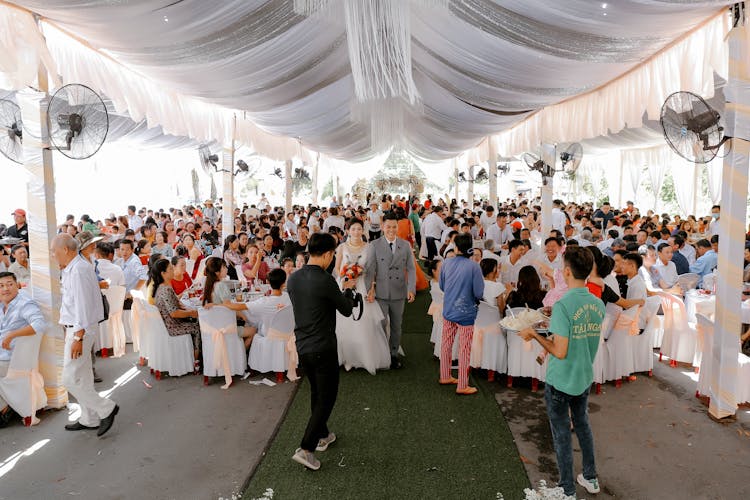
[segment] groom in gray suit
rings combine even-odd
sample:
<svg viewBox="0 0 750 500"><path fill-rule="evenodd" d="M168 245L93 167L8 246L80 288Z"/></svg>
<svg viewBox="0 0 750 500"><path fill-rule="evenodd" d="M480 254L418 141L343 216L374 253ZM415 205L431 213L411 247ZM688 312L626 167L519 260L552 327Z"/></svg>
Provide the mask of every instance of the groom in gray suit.
<svg viewBox="0 0 750 500"><path fill-rule="evenodd" d="M373 303L376 299L382 310L386 321L390 322L390 339L391 369L401 368L401 364L398 357L401 337L401 328L405 304L403 300L414 301L416 289L416 272L414 260L411 248L408 242L397 237L397 221L395 215L389 214L384 217L383 228L383 236L370 243L369 253L366 266L366 284L368 291L367 301Z"/></svg>

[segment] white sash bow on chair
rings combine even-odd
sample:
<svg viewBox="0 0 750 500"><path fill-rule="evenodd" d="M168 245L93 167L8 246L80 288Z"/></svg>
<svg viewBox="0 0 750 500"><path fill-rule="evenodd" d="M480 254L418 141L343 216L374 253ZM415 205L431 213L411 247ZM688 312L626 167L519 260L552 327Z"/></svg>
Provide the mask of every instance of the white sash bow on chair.
<svg viewBox="0 0 750 500"><path fill-rule="evenodd" d="M5 378L9 380L25 378L28 377L30 381L30 391L31 415L22 415L22 417L31 416L31 425L37 425L40 421L36 416L36 410L38 406L38 393L44 391L44 380L38 369L28 370L18 370L9 368Z"/></svg>
<svg viewBox="0 0 750 500"><path fill-rule="evenodd" d="M211 337L214 344L213 361L216 366L221 366L224 372L225 385L221 386L222 389L228 389L232 383L232 375L229 360L228 351L224 335L227 334L234 334L234 332L228 331L224 328L216 329L207 325L203 325L204 329L207 330Z"/></svg>
<svg viewBox="0 0 750 500"><path fill-rule="evenodd" d="M634 316L630 316L624 313L620 313L615 323L615 327L618 328L627 329L630 336L635 336L639 335L639 326L640 307L637 307L637 310Z"/></svg>
<svg viewBox="0 0 750 500"><path fill-rule="evenodd" d="M285 333L270 327L265 337L268 339L286 342L285 347L287 354L288 364L287 373L287 377L291 382L299 379L296 372L299 361L298 354L296 348L296 336L292 333Z"/></svg>

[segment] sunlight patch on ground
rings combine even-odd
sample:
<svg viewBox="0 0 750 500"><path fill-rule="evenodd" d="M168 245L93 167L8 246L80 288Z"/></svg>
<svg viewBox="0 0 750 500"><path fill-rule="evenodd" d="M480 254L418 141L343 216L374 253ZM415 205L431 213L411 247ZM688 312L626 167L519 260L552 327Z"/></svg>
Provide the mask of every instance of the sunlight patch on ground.
<svg viewBox="0 0 750 500"><path fill-rule="evenodd" d="M123 386L137 376L140 372L137 366L133 366L114 381L114 385L108 390L104 391L100 391L99 394L102 397L108 398L116 389Z"/></svg>
<svg viewBox="0 0 750 500"><path fill-rule="evenodd" d="M39 441L25 450L17 452L0 462L0 478L12 470L23 457L29 457L48 443L50 442L50 439L44 439Z"/></svg>

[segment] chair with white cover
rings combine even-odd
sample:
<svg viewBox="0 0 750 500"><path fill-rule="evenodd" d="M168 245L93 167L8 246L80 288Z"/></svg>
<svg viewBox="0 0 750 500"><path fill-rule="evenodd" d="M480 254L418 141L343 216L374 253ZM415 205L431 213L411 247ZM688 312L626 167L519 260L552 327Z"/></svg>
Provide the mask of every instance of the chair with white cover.
<svg viewBox="0 0 750 500"><path fill-rule="evenodd" d="M532 391L537 391L538 381L544 381L546 376L547 356L541 366L536 360L537 356L543 351L539 345L534 341L524 341L515 331L511 331L504 329L507 341L508 348L507 353L508 362L507 379L507 386L512 388L513 377L532 377ZM527 309L523 307L519 307L510 309L513 314L518 314Z"/></svg>
<svg viewBox="0 0 750 500"><path fill-rule="evenodd" d="M9 406L23 418L24 425L29 426L38 424L39 420L36 416L36 411L45 407L47 403L47 398L44 388L44 381L42 376L38 371L40 347L44 332L37 332L34 336L16 337L6 377L0 379L0 393Z"/></svg>
<svg viewBox="0 0 750 500"><path fill-rule="evenodd" d="M133 300L132 306L130 311L123 311L123 317L127 314L130 319L133 351L139 353L139 365L145 366L149 357L149 349L153 337L153 333L143 325L144 317L144 303L148 303L142 290L133 290L131 293Z"/></svg>
<svg viewBox="0 0 750 500"><path fill-rule="evenodd" d="M471 351L470 367L486 369L488 373L488 380L493 381L495 373L505 373L507 369L507 342L505 338L505 334L500 326L500 312L497 307L480 301L476 320L475 320Z"/></svg>
<svg viewBox="0 0 750 500"><path fill-rule="evenodd" d="M161 379L161 374L165 372L172 376L180 376L194 371L194 349L191 335L170 336L159 311L156 306L149 304L145 301L141 301L143 311L139 314L140 318L139 324L141 331L148 331L149 341L148 361L150 368L154 370L157 379Z"/></svg>
<svg viewBox="0 0 750 500"><path fill-rule="evenodd" d="M620 311L612 311L617 315L614 315L605 309L605 315L602 323L597 352L592 366L594 382L596 385L596 394L601 393L601 385L607 381L606 375L609 363L609 353L608 346L606 341L610 336L619 312Z"/></svg>
<svg viewBox="0 0 750 500"><path fill-rule="evenodd" d="M677 285L679 285L683 292L687 292L688 290L695 289L697 285L700 280L700 276L695 273L686 273L678 276Z"/></svg>
<svg viewBox="0 0 750 500"><path fill-rule="evenodd" d="M698 312L696 315L696 330L698 338L698 344L702 344L702 361L698 376L698 380L696 393L696 397L704 396L708 397L710 393L710 381L712 374L713 352L714 322Z"/></svg>
<svg viewBox="0 0 750 500"><path fill-rule="evenodd" d="M296 373L298 362L294 331L295 324L292 306L287 306L278 310L274 315L265 331L265 335L256 335L253 339L248 359L248 366L252 369L261 373L275 372L277 376L277 382L283 382L283 374L287 371L287 377L292 381L299 379Z"/></svg>
<svg viewBox="0 0 750 500"><path fill-rule="evenodd" d="M226 389L232 384L232 375L243 375L247 364L244 343L237 333L236 313L228 308L220 306L215 306L209 309L198 309L199 321L201 333L202 347L204 384L208 385L209 377L222 376L226 379L222 389Z"/></svg>
<svg viewBox="0 0 750 500"><path fill-rule="evenodd" d="M663 327L663 322L664 316L657 314L661 304L661 297L657 296L651 296L646 298L645 303L641 310L640 317L640 324L646 326L641 326L644 330L643 334L648 334L652 341L651 345L652 349L661 347L664 332Z"/></svg>
<svg viewBox="0 0 750 500"><path fill-rule="evenodd" d="M111 286L101 292L107 297L109 305L109 318L100 324L99 335L99 342L101 349L101 354L104 359L111 354L115 357L120 357L125 354L126 337L123 322L123 307L126 291L125 286Z"/></svg>
<svg viewBox="0 0 750 500"><path fill-rule="evenodd" d="M664 292L657 292L662 300L662 308L664 312L664 335L660 352L660 361L663 355L670 357L670 366L676 367L678 362L693 364L695 360L697 337L695 326L688 323L686 308L682 299L672 294Z"/></svg>
<svg viewBox="0 0 750 500"><path fill-rule="evenodd" d="M615 304L609 303L606 307L606 314L610 314L615 320L612 331L607 340L607 346L609 357L606 373L606 380L615 380L617 388L620 386L622 377L630 376L635 371L634 362L633 343L631 337L638 334L638 308L635 307L625 310Z"/></svg>

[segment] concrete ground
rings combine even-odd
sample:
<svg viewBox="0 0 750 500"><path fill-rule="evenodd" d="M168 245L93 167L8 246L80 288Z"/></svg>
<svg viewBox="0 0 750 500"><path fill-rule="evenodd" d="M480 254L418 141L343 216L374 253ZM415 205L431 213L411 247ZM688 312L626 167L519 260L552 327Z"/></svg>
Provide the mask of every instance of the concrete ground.
<svg viewBox="0 0 750 500"><path fill-rule="evenodd" d="M243 486L262 456L294 392L295 385L289 382L273 387L252 385L235 377L233 386L224 391L218 378L208 387L202 386L202 376L187 376L155 380L147 368L136 366L137 356L130 352L120 359L97 359L97 371L104 380L96 389L111 392L111 396L121 407L113 427L103 438L97 438L94 431L68 432L62 427L75 417L75 404L65 410L43 412L39 426L25 428L19 423L0 431L0 500L71 498L82 499L216 499L242 493Z"/></svg>
<svg viewBox="0 0 750 500"><path fill-rule="evenodd" d="M622 388L616 389L612 383L603 386L601 395L590 395L590 419L594 435L597 465L602 491L596 498L655 499L750 499L750 485L747 481L748 464L750 460L750 411L747 407L739 409L736 424L718 424L707 418L707 407L694 397L696 385L690 368L670 368L667 364L655 361L653 379L641 374L635 382L624 382ZM542 383L538 393L531 393L528 386L506 389L503 376L496 387L496 397L513 435L530 479L535 487L542 478L552 487L558 479L554 453L544 405ZM574 438L575 472L581 472L580 447ZM578 486L578 498L594 498L582 489Z"/></svg>

